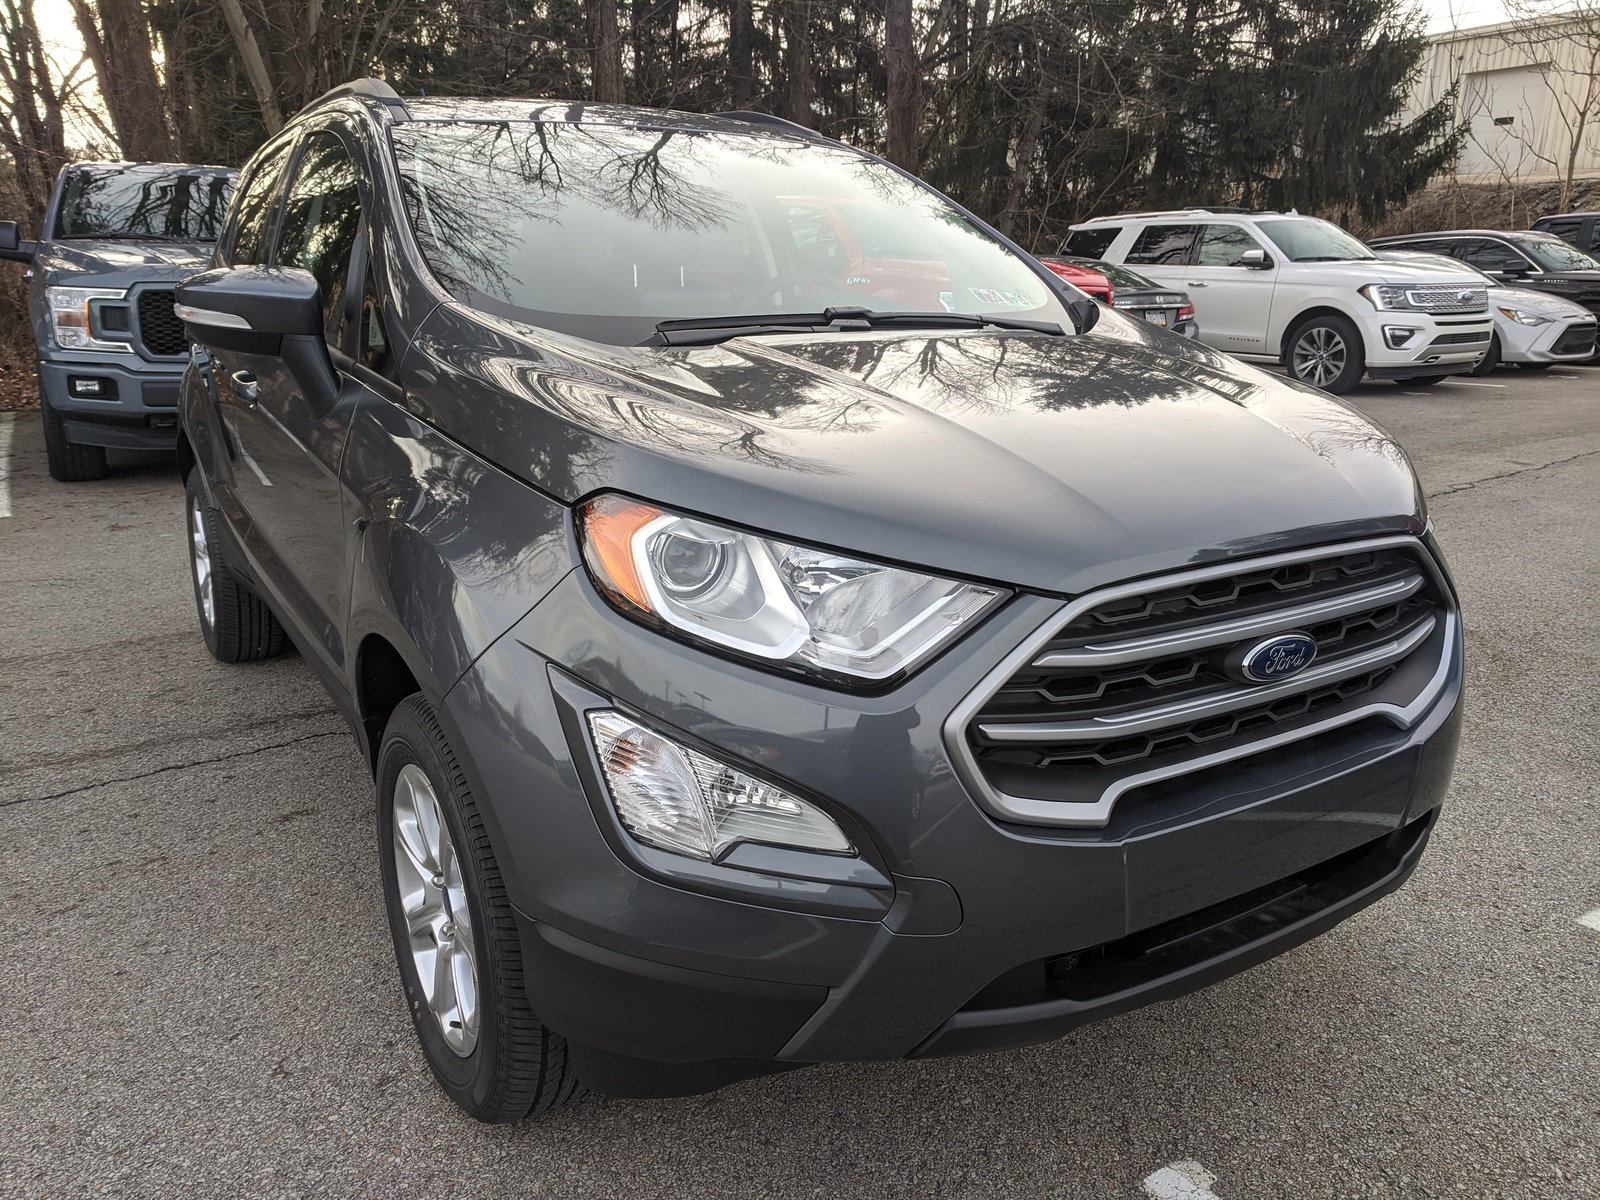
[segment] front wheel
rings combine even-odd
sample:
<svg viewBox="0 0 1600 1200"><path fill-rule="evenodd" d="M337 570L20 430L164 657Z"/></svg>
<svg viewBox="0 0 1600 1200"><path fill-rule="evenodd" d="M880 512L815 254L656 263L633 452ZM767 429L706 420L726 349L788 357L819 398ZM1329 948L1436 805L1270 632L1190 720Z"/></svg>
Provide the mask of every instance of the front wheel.
<svg viewBox="0 0 1600 1200"><path fill-rule="evenodd" d="M1501 343L1497 333L1491 335L1490 345L1483 359L1473 367L1469 374L1474 377L1480 377L1488 374L1500 364L1502 355Z"/></svg>
<svg viewBox="0 0 1600 1200"><path fill-rule="evenodd" d="M1429 376L1412 377L1398 381L1402 388L1409 387L1429 388L1443 381L1448 376L1440 375L1431 375Z"/></svg>
<svg viewBox="0 0 1600 1200"><path fill-rule="evenodd" d="M1292 377L1302 382L1334 394L1343 394L1353 389L1365 373L1365 356L1363 342L1354 324L1343 316L1329 314L1311 318L1293 330L1286 341L1285 365Z"/></svg>
<svg viewBox="0 0 1600 1200"><path fill-rule="evenodd" d="M41 413L48 468L51 477L60 482L82 482L102 479L109 473L106 452L104 447L78 444L71 441L65 429L63 418L49 404L48 400L41 396Z"/></svg>
<svg viewBox="0 0 1600 1200"><path fill-rule="evenodd" d="M507 1123L562 1106L582 1095L562 1037L542 1025L529 1006L524 983L524 963L515 918L475 799L437 716L419 693L399 703L384 732L377 768L377 808L385 900L405 999L426 1060L440 1086L466 1113L484 1122Z"/></svg>
<svg viewBox="0 0 1600 1200"><path fill-rule="evenodd" d="M209 652L222 663L237 663L267 659L283 652L287 644L287 634L267 605L242 582L229 566L219 534L219 517L210 504L198 468L191 470L185 482L188 544L191 578L202 633Z"/></svg>

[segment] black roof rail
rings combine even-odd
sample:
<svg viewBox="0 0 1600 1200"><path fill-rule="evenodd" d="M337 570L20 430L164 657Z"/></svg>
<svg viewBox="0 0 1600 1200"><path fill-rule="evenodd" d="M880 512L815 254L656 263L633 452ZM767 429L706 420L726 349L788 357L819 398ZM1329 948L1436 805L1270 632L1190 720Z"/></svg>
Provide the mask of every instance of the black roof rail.
<svg viewBox="0 0 1600 1200"><path fill-rule="evenodd" d="M747 124L771 128L775 131L788 133L812 139L831 140L816 131L792 121L774 115L751 110L735 110L716 114L718 117Z"/></svg>
<svg viewBox="0 0 1600 1200"><path fill-rule="evenodd" d="M296 116L313 110L329 102L346 97L360 98L375 101L388 107L394 120L400 121L409 120L409 114L401 97L389 84L379 79L368 77L347 82L329 90L303 107Z"/></svg>

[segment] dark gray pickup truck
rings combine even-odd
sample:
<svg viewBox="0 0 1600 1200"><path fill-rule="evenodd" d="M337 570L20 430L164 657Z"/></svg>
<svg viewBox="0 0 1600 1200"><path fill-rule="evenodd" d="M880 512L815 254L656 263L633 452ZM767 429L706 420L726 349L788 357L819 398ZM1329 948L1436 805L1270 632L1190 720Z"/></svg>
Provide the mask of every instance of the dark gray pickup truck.
<svg viewBox="0 0 1600 1200"><path fill-rule="evenodd" d="M190 344L172 308L175 282L207 265L237 174L223 167L132 163L74 163L61 171L43 220L41 241L22 241L15 222L0 222L0 257L30 263L30 313L36 342L42 414L51 475L62 482L98 479L106 474L106 448L169 450L176 444L178 391Z"/></svg>

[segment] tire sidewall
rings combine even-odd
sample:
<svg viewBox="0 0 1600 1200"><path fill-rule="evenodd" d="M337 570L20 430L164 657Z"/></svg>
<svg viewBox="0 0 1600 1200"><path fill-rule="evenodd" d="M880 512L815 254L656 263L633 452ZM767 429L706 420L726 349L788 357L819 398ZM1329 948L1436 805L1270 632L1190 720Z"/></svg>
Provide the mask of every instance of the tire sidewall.
<svg viewBox="0 0 1600 1200"><path fill-rule="evenodd" d="M493 1098L498 1065L500 1000L497 969L486 934L488 919L482 905L484 882L464 826L457 793L451 781L455 774L435 740L410 709L419 699L402 703L391 720L380 746L376 780L379 850L385 906L406 1006L429 1066L438 1082L464 1110L475 1115L484 1111ZM393 833L394 790L400 771L407 765L416 765L429 777L466 879L468 908L472 920L480 1018L479 1036L472 1053L463 1058L450 1049L428 1005L409 948L409 935L400 903Z"/></svg>
<svg viewBox="0 0 1600 1200"><path fill-rule="evenodd" d="M1468 373L1470 377L1481 377L1487 375L1497 367L1501 360L1502 350L1498 333L1492 333L1490 345L1483 359Z"/></svg>
<svg viewBox="0 0 1600 1200"><path fill-rule="evenodd" d="M206 646L214 657L218 656L219 637L218 626L221 616L220 578L227 568L221 553L216 520L199 469L192 469L185 482L185 528L187 536L186 553L197 618ZM193 523L197 516L202 523L211 560L211 582L213 606L213 620L206 620L194 558Z"/></svg>
<svg viewBox="0 0 1600 1200"><path fill-rule="evenodd" d="M1302 321L1293 327L1285 341L1284 366L1288 374L1299 382L1333 394L1342 394L1353 389L1365 373L1365 354L1364 343L1359 331L1350 319L1334 314L1324 314ZM1323 387L1294 374L1294 350L1306 333L1315 326L1327 326L1336 332L1345 342L1347 349L1346 364L1340 375Z"/></svg>

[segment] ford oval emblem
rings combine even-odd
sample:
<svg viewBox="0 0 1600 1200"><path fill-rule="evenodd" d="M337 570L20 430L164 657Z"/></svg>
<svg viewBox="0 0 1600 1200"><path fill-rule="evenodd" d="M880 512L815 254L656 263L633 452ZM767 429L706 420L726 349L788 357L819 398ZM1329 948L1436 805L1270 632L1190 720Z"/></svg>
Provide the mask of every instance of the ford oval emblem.
<svg viewBox="0 0 1600 1200"><path fill-rule="evenodd" d="M1305 632L1292 631L1273 636L1248 648L1239 661L1239 671L1246 680L1257 683L1275 682L1295 676L1306 669L1317 656L1317 642Z"/></svg>

